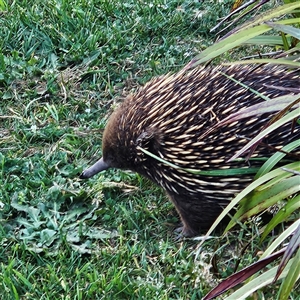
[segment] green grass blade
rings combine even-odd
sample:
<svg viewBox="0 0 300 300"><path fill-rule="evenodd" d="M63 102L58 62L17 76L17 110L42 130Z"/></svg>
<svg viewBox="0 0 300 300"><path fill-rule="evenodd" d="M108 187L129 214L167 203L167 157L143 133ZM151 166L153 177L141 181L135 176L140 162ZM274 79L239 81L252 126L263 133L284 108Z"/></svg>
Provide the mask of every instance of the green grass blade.
<svg viewBox="0 0 300 300"><path fill-rule="evenodd" d="M259 170L258 169L258 168L251 167L249 168L245 168L225 169L226 170L220 169L204 171L193 169L189 169L183 168L172 163L166 160L161 158L145 149L139 146L138 145L137 149L140 150L149 156L164 164L169 166L175 169L179 169L185 171L189 173L205 176L222 176L226 177L227 176L234 176L246 174L252 174Z"/></svg>
<svg viewBox="0 0 300 300"><path fill-rule="evenodd" d="M5 0L0 0L0 11L3 11L7 9L7 4Z"/></svg>
<svg viewBox="0 0 300 300"><path fill-rule="evenodd" d="M32 285L28 279L24 277L25 276L18 271L14 269L12 270L15 274L27 288L29 291L32 287Z"/></svg>

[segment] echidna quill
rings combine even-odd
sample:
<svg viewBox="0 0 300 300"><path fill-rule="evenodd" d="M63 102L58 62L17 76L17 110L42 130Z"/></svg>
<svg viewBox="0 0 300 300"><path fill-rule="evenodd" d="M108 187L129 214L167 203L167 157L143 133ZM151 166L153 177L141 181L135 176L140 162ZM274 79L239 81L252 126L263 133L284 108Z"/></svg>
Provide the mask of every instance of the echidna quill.
<svg viewBox="0 0 300 300"><path fill-rule="evenodd" d="M207 176L191 173L184 169L202 170L200 171L259 166L264 162L257 160L240 160L231 162L227 161L252 138L258 134L276 113L264 113L229 123L207 135L203 134L227 116L244 108L265 101L259 96L249 89L250 88L270 98L274 98L283 95L300 93L300 70L288 71L284 67L268 66L242 66L197 68L191 71L184 71L155 78L142 87L134 95L129 95L110 117L103 135L102 149L103 157L81 174L81 178L88 178L108 168L116 168L127 169L137 172L153 181L164 189L175 206L183 224L181 233L186 236L193 236L208 228L234 196L238 192L251 182L253 175ZM269 135L256 149L251 157L255 158L268 156L275 151L271 146L278 147L300 137L298 124L292 131L290 123ZM144 153L143 149L181 168L175 168ZM245 86L226 77L231 76Z"/></svg>

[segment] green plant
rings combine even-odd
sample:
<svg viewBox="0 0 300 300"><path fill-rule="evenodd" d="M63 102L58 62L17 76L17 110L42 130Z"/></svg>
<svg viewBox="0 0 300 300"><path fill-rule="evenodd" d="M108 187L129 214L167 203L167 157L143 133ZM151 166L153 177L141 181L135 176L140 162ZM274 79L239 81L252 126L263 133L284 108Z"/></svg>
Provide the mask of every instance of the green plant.
<svg viewBox="0 0 300 300"><path fill-rule="evenodd" d="M287 153L300 146L300 141L296 140L295 142L288 144L266 161L256 175L256 180L234 198L230 204L223 212L208 232L206 236L208 237L220 222L231 210L235 205L239 204L237 211L225 230L223 236L237 223L241 224L242 220L248 220L261 213L270 210L275 204L279 209L265 226L256 230L259 235L259 246L261 246L270 232L276 229L279 225L287 222L291 223L273 242L268 245L260 259L255 263L228 277L207 295L203 299L212 299L248 279L244 285L225 299L240 299L248 296L279 279L284 279L276 295L277 299L288 299L293 288L300 277L299 247L300 243L299 205L300 201L299 195L299 158L293 163L286 165L281 162ZM242 43L255 44L260 44L262 40L269 45L278 45L281 38L281 46L289 52L282 54L283 58L259 59L244 60L236 63L270 63L287 65L300 68L298 51L299 45L291 48L291 39L288 43L287 36L299 39L300 35L299 24L299 18L289 18L278 21L269 21L289 13L296 15L300 7L299 1L280 6L263 14L233 30L229 34L214 45L206 49L192 60L185 68L190 68L200 63L208 61ZM277 119L235 155L232 160L238 157L248 149L255 148L256 143L266 135L286 122L299 122L299 105L300 93L294 96L280 98L245 109L219 122L215 127L221 127L247 115L260 113L274 110L279 112ZM268 271L264 271L259 277L256 273L282 255L283 255L281 262ZM281 37L271 36L267 37L261 34L272 29L281 31ZM290 240L287 247L282 248L282 242ZM282 249L278 253L273 253L280 245ZM274 166L279 163L284 165L272 170ZM294 27L284 24L294 24ZM199 254L201 247L201 242L198 252Z"/></svg>

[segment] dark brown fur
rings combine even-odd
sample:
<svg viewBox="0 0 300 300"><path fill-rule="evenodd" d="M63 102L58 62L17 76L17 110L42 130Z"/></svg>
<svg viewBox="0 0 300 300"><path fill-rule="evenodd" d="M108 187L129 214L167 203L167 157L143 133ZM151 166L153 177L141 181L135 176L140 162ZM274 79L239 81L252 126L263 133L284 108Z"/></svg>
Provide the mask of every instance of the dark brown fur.
<svg viewBox="0 0 300 300"><path fill-rule="evenodd" d="M83 178L87 178L108 167L127 169L138 172L164 188L177 210L183 223L182 234L192 236L209 227L234 195L251 182L253 175L219 177L195 175L181 169L173 168L145 154L141 149L145 149L175 165L186 169L209 170L236 168L261 165L262 161L236 161L228 163L227 161L264 127L274 114L264 114L242 120L233 124L228 124L202 139L203 134L209 129L230 114L248 106L265 101L248 89L222 75L220 71L233 77L247 86L271 98L283 95L300 93L300 81L299 70L288 72L283 68L273 67L234 66L218 68L199 68L190 72L182 72L153 79L133 95L128 96L110 118L103 136L103 158L92 174L83 173ZM270 145L278 146L300 137L298 125L291 135L291 124L286 125L263 140ZM270 156L272 151L264 145L259 145L252 157ZM101 165L105 161L105 168Z"/></svg>

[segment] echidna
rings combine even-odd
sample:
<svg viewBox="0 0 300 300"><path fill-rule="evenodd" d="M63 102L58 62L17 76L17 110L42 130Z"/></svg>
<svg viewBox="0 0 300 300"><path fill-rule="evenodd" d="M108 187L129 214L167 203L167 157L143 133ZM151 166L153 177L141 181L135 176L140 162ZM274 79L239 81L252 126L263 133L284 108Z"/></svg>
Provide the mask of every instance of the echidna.
<svg viewBox="0 0 300 300"><path fill-rule="evenodd" d="M259 160L227 161L264 127L275 114L266 113L236 121L214 131L208 135L203 134L227 116L244 108L265 101L250 89L252 89L270 98L288 94L300 93L300 70L288 71L282 67L265 65L261 66L242 65L227 67L202 67L189 71L184 71L155 78L141 88L134 94L128 96L115 112L111 115L103 135L102 149L103 157L81 174L81 178L88 178L105 169L112 168L130 169L148 178L163 188L175 206L183 222L182 235L192 236L209 227L235 194L251 182L253 175L206 176L190 173L185 169L202 170L200 171L258 166L263 163ZM266 145L279 146L300 137L299 125L291 131L291 123L271 134L256 149L252 157L264 157L272 152ZM175 168L146 154L143 149L181 168ZM236 81L231 80L228 76L232 76ZM235 81L241 82L243 86Z"/></svg>

